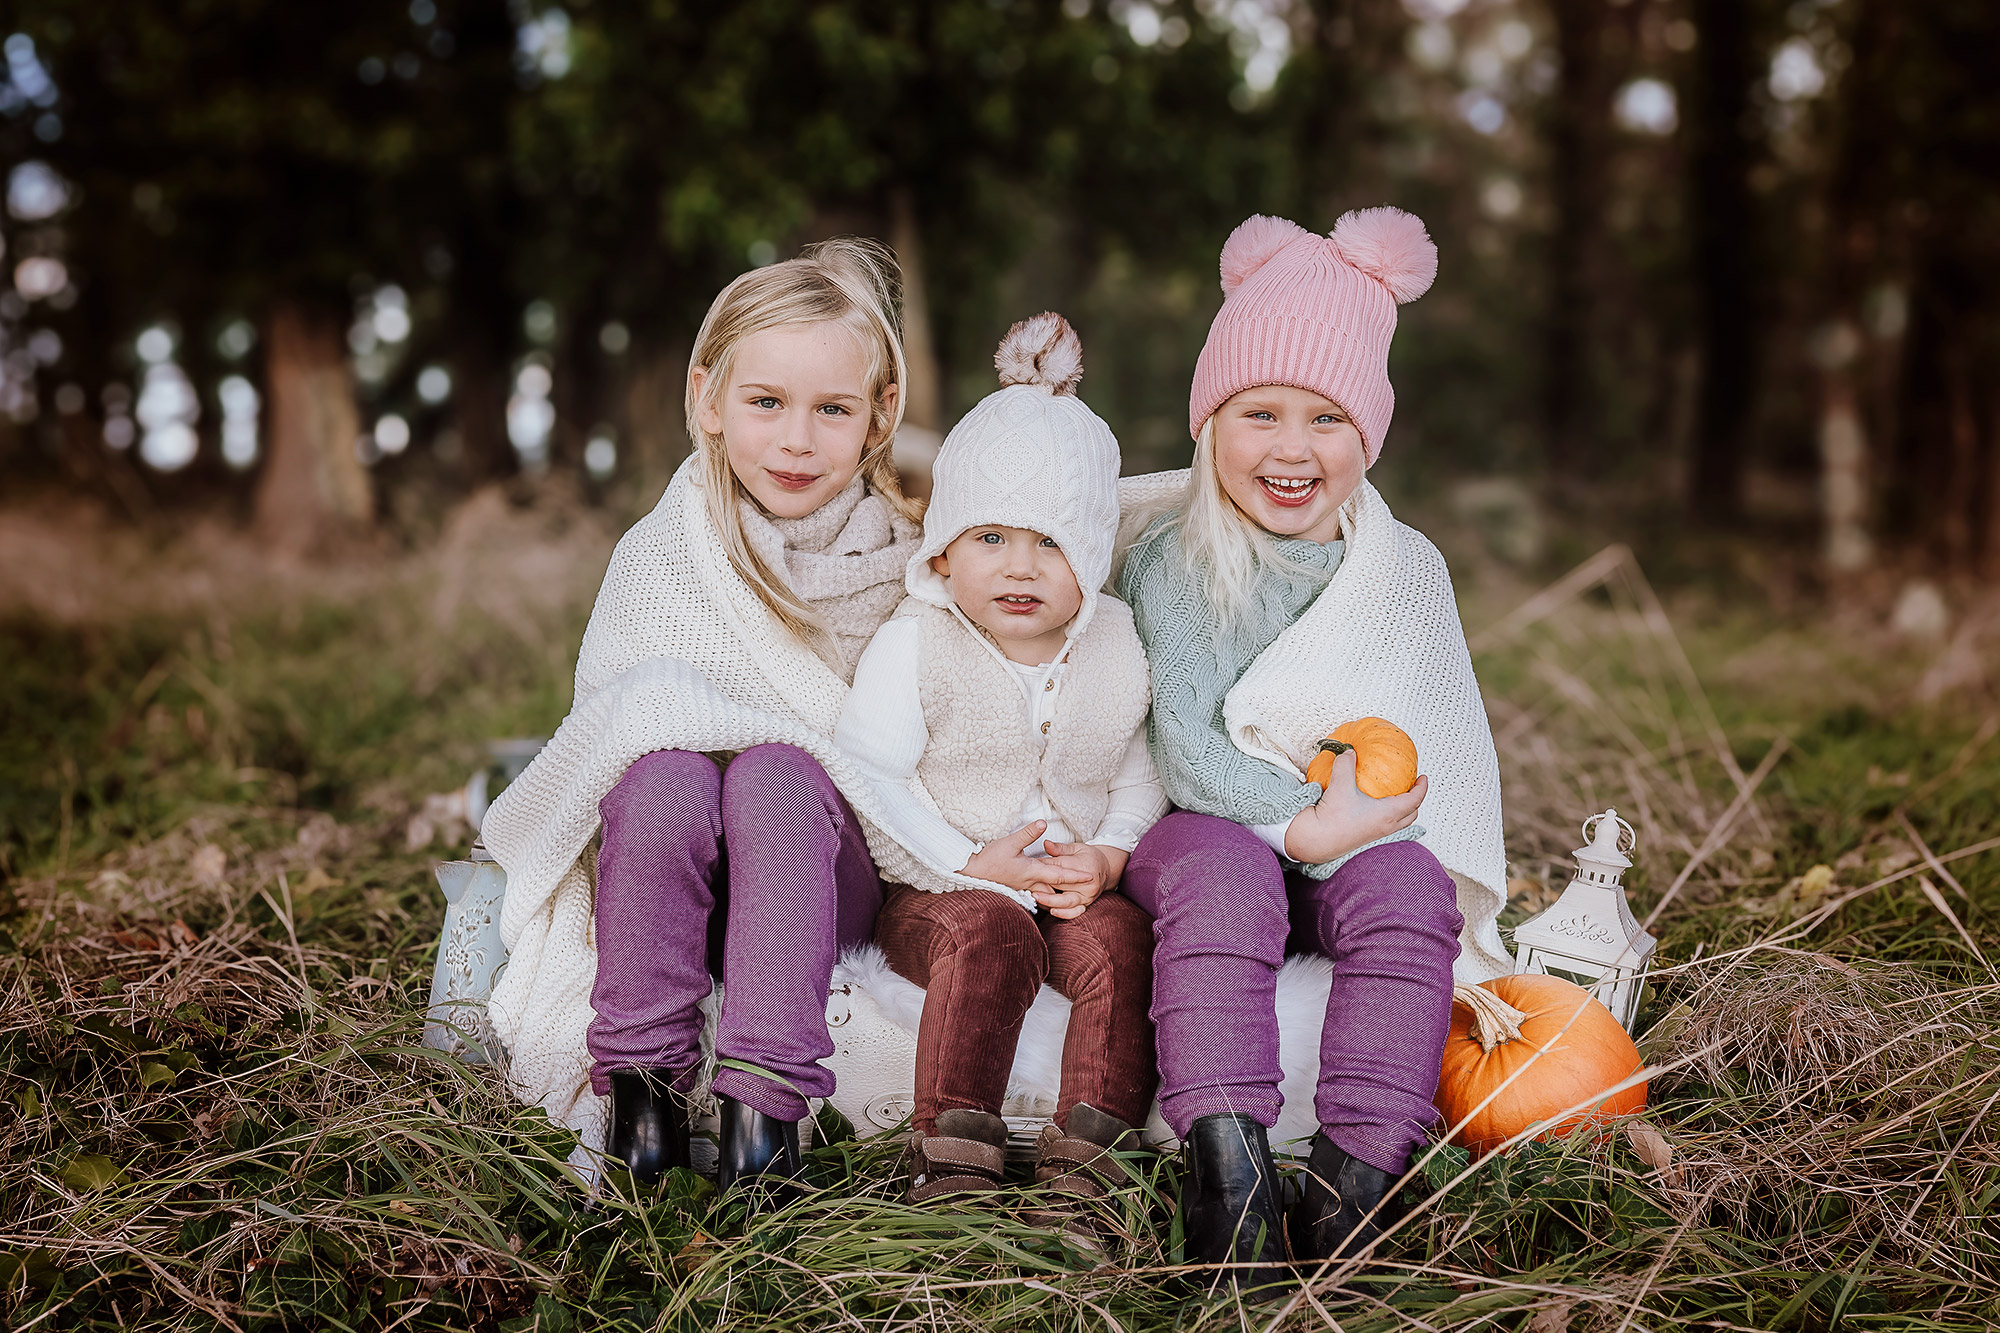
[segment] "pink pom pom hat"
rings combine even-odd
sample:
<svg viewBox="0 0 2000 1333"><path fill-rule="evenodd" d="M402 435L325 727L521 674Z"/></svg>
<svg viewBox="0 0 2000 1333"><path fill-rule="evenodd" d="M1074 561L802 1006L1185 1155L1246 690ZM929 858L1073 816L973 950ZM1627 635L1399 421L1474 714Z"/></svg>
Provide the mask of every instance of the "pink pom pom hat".
<svg viewBox="0 0 2000 1333"><path fill-rule="evenodd" d="M1390 206L1345 213L1329 236L1319 236L1288 220L1258 215L1243 222L1227 240L1219 262L1224 299L1197 364L1190 397L1190 431L1193 437L1224 402L1245 388L1278 383L1316 392L1345 408L1361 434L1369 466L1377 459L1393 413L1394 396L1385 365L1400 305L1428 290L1437 271L1437 251L1420 219Z"/></svg>

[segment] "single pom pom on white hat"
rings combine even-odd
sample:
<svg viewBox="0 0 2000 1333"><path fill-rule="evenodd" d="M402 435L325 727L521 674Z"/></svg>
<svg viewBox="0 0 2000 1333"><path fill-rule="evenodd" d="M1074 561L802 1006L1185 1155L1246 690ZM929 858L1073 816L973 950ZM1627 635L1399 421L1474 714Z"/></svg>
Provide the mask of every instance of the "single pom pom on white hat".
<svg viewBox="0 0 2000 1333"><path fill-rule="evenodd" d="M1298 224L1286 219L1264 215L1253 215L1242 223L1231 233L1222 250L1219 265L1222 290L1226 296L1232 294L1259 268L1294 241L1311 234Z"/></svg>
<svg viewBox="0 0 2000 1333"><path fill-rule="evenodd" d="M1395 207L1383 206L1347 212L1338 221L1330 237L1346 262L1384 284L1399 305L1421 296L1433 284L1438 268L1438 252L1420 219Z"/></svg>
<svg viewBox="0 0 2000 1333"><path fill-rule="evenodd" d="M1046 312L1014 324L1000 343L993 360L1002 386L1030 385L1042 387L1057 395L1073 395L1083 373L1080 338L1065 318L1054 312Z"/></svg>

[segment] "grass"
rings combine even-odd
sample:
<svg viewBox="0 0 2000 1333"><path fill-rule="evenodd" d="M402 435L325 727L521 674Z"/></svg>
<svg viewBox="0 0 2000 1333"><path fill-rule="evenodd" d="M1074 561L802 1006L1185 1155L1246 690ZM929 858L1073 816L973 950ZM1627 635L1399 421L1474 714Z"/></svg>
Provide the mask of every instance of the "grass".
<svg viewBox="0 0 2000 1333"><path fill-rule="evenodd" d="M488 736L546 731L566 706L566 673L609 534L572 510L485 505L454 518L435 547L324 577L253 569L200 603L147 594L144 563L110 571L98 616L12 609L0 629L0 1303L10 1328L279 1329L1338 1329L1989 1328L2000 1322L2000 1125L1998 857L1952 854L2000 834L2000 747L1980 699L1914 700L1922 655L1698 597L1674 608L1694 672L1633 566L1618 565L1534 624L1485 635L1479 661L1502 742L1518 919L1558 884L1581 817L1613 803L1641 829L1634 906L1659 913L1663 963L1642 1016L1644 1052L1659 1067L1646 1119L1474 1161L1441 1147L1421 1167L1420 1206L1369 1270L1333 1269L1257 1300L1205 1295L1179 1272L1172 1162L1139 1156L1119 1200L1127 1235L1101 1264L1021 1220L1029 1194L993 1210L912 1210L896 1201L895 1148L833 1135L811 1155L809 1201L751 1224L704 1180L675 1174L656 1195L586 1204L560 1172L572 1139L508 1097L492 1075L421 1047L420 1020L441 906L428 867L449 845L410 847L423 796L461 782ZM1494 627L1518 598L1495 593L1467 618Z"/></svg>

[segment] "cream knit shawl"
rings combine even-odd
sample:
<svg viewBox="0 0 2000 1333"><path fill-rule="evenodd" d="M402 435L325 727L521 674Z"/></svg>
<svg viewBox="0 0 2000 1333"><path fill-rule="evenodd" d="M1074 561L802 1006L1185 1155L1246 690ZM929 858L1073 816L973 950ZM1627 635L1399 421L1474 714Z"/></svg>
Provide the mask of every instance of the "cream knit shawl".
<svg viewBox="0 0 2000 1333"><path fill-rule="evenodd" d="M586 1038L597 959L591 874L584 854L598 827L597 804L636 759L655 750L736 751L761 743L791 743L815 756L860 816L883 877L935 890L1001 887L923 864L879 828L871 788L830 742L848 686L823 660L779 625L723 556L690 462L679 470L655 510L620 539L579 650L573 709L539 757L501 795L484 820L482 838L509 878L500 927L511 957L487 1005L517 1095L602 1150L608 1105L589 1091ZM1395 521L1373 488L1365 485L1350 506L1347 556L1328 591L1260 658L1229 695L1224 714L1239 745L1296 769L1337 721L1372 713L1394 718L1413 735L1433 784L1422 814L1427 844L1457 881L1466 930L1457 975L1478 980L1512 971L1493 920L1505 898L1497 763L1443 560L1423 536ZM1120 548L1185 492L1185 470L1121 480Z"/></svg>
<svg viewBox="0 0 2000 1333"><path fill-rule="evenodd" d="M1330 583L1305 612L1260 654L1224 698L1224 723L1235 746L1301 777L1319 740L1342 722L1365 716L1384 716L1411 735L1430 786L1418 819L1427 833L1420 839L1455 880L1464 927L1454 975L1474 983L1514 971L1495 919L1507 899L1498 759L1443 556L1425 536L1397 520L1377 490L1364 481L1342 510L1345 553ZM1156 515L1173 481L1185 488L1186 472L1155 474L1128 482L1121 528L1130 540L1149 512Z"/></svg>
<svg viewBox="0 0 2000 1333"><path fill-rule="evenodd" d="M680 468L655 510L626 533L615 549L580 649L572 710L537 759L497 799L483 823L482 839L509 879L500 922L510 959L488 1002L489 1017L508 1054L508 1075L518 1095L602 1148L606 1105L589 1092L586 1038L597 959L593 928L593 886L585 852L599 826L598 804L636 759L655 750L738 751L762 743L790 743L814 755L862 819L872 853L885 878L937 891L978 888L1004 892L1031 907L1026 895L920 862L883 830L870 786L831 744L848 685L820 656L783 628L730 566L711 524L692 462Z"/></svg>

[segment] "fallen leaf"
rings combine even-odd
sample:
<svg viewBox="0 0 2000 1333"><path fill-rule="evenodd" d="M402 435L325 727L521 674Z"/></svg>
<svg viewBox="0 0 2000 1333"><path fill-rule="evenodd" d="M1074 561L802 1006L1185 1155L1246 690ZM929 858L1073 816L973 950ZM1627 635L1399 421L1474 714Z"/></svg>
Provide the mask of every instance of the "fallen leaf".
<svg viewBox="0 0 2000 1333"><path fill-rule="evenodd" d="M1526 877L1514 877L1507 881L1508 898L1510 903L1532 913L1539 912L1555 901L1560 895L1560 891L1538 879Z"/></svg>
<svg viewBox="0 0 2000 1333"><path fill-rule="evenodd" d="M161 947L160 941L149 931L142 927L131 930L114 930L111 939L120 947L129 951L158 951Z"/></svg>
<svg viewBox="0 0 2000 1333"><path fill-rule="evenodd" d="M191 946L199 941L199 934L183 920L177 918L168 926L168 937L170 942L177 946Z"/></svg>
<svg viewBox="0 0 2000 1333"><path fill-rule="evenodd" d="M289 884L295 897L330 887L338 887L343 882L332 877L321 867L313 864L297 882Z"/></svg>
<svg viewBox="0 0 2000 1333"><path fill-rule="evenodd" d="M1775 916L1788 920L1805 913L1818 906L1834 886L1835 869L1819 863L1800 876L1795 877L1780 889L1766 898L1746 900L1740 904L1741 910L1752 916Z"/></svg>
<svg viewBox="0 0 2000 1333"><path fill-rule="evenodd" d="M198 883L212 883L221 880L227 865L227 857L222 848L213 844L204 844L189 857L188 871Z"/></svg>
<svg viewBox="0 0 2000 1333"><path fill-rule="evenodd" d="M1668 1184L1675 1183L1678 1173L1672 1169L1673 1148L1662 1133L1648 1123L1642 1121L1625 1127L1627 1138L1635 1153Z"/></svg>
<svg viewBox="0 0 2000 1333"><path fill-rule="evenodd" d="M436 839L436 828L431 820L421 814L411 818L406 831L405 850L411 852L419 851L427 847Z"/></svg>
<svg viewBox="0 0 2000 1333"><path fill-rule="evenodd" d="M1890 839L1883 842L1875 867L1878 874L1890 874L1920 859L1920 854L1906 842Z"/></svg>
<svg viewBox="0 0 2000 1333"><path fill-rule="evenodd" d="M405 1215L415 1216L419 1211L416 1206L403 1199L395 1199L390 1202L389 1206L392 1211Z"/></svg>
<svg viewBox="0 0 2000 1333"><path fill-rule="evenodd" d="M1527 1325L1527 1333L1567 1333L1572 1312L1580 1298L1564 1296L1556 1299L1536 1312Z"/></svg>

